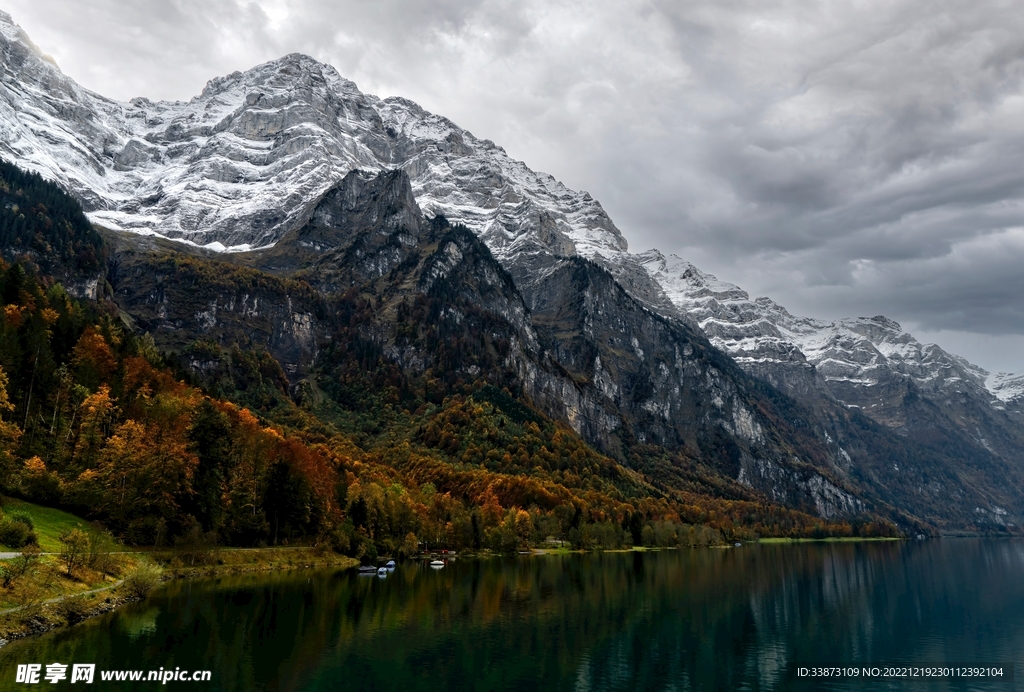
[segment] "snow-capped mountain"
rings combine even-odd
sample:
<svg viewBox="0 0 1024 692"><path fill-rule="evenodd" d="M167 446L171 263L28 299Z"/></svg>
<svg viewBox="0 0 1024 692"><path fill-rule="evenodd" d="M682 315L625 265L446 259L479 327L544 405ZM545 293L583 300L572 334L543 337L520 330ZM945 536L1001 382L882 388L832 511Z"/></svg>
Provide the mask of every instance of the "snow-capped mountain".
<svg viewBox="0 0 1024 692"><path fill-rule="evenodd" d="M315 201L353 169L372 171L401 168L409 175L418 204L428 214L441 214L474 230L509 270L532 305L531 288L556 256L579 255L606 267L629 293L663 316L696 322L716 345L734 357L746 369L800 396L827 396L861 408L881 422L899 427L905 419L898 405L909 382L923 395L941 403L964 395L996 407L1016 406L1024 389L1021 377L993 376L934 345L923 345L886 317L824 321L794 316L767 298L752 299L738 287L719 281L679 258L666 258L656 251L631 255L621 233L596 200L510 158L503 149L404 99L365 95L333 68L298 53L210 81L200 95L187 102L114 101L84 89L59 71L7 14L0 12L0 154L53 179L80 198L93 222L115 229L157 234L217 250L243 250L270 245L304 221Z"/></svg>
<svg viewBox="0 0 1024 692"><path fill-rule="evenodd" d="M990 375L986 381L987 388L997 398L1001 405L1008 406L1013 406L1024 409L1024 375L1001 372Z"/></svg>
<svg viewBox="0 0 1024 692"><path fill-rule="evenodd" d="M729 353L742 365L751 366L764 362L812 364L826 382L854 383L865 386L878 385L891 371L906 376L928 391L938 392L961 383L984 388L989 373L957 356L950 354L933 344L922 344L893 321L883 316L842 319L830 322L807 317L793 316L783 307L766 297L753 299L738 286L722 281L674 255L667 258L655 250L642 255L642 265L663 288L671 301L697 322L715 345ZM1010 391L1013 376L1004 376L999 382Z"/></svg>
<svg viewBox="0 0 1024 692"><path fill-rule="evenodd" d="M676 307L699 325L714 345L730 354L747 371L762 377L803 399L816 394L832 397L847 406L859 408L877 421L899 429L909 424L906 400L911 391L934 404L984 447L991 444L975 420L989 408L996 412L1019 410L1024 397L1024 376L1002 373L995 376L934 344L922 344L894 321L883 316L826 321L791 315L785 308L766 297L752 298L737 285L724 282L675 256L666 257L654 250L638 255L642 265Z"/></svg>
<svg viewBox="0 0 1024 692"><path fill-rule="evenodd" d="M201 94L187 102L113 101L80 87L45 57L8 15L0 13L3 82L0 88L0 152L68 188L82 200L92 221L112 228L157 234L219 249L241 249L272 244L302 215L297 213L355 168L373 171L402 167L410 175L419 204L428 213L442 213L480 233L499 257L507 257L536 242L562 254L625 250L625 241L598 203L585 192L576 192L510 158L501 148L402 98L381 99L362 93L332 67L298 53L209 82Z"/></svg>

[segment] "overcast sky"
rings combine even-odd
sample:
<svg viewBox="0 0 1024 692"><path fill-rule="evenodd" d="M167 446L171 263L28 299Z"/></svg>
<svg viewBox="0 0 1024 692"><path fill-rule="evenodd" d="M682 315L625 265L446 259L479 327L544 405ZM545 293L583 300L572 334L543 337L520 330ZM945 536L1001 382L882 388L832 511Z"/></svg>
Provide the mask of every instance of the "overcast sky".
<svg viewBox="0 0 1024 692"><path fill-rule="evenodd" d="M370 94L404 96L503 146L513 156L600 200L636 252L653 247L681 256L756 295L768 295L795 313L825 318L885 314L917 334L992 370L1024 371L1024 14L1021 2L887 0L847 2L600 0L569 2L522 0L301 0L253 2L194 0L0 0L38 45L81 85L113 98L189 99L211 78L298 51L328 62Z"/></svg>

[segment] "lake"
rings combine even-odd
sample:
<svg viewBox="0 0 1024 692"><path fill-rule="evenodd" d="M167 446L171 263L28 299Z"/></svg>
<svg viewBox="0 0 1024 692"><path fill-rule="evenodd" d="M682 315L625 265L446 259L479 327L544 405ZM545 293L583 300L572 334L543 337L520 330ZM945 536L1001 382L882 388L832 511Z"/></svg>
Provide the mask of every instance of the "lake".
<svg viewBox="0 0 1024 692"><path fill-rule="evenodd" d="M402 563L386 578L335 571L304 571L170 583L143 602L64 630L0 648L0 689L79 689L81 684L16 685L17 663L94 663L101 669L209 669L211 683L170 682L167 688L215 690L854 690L1024 690L1022 682L980 680L813 679L799 676L799 668L825 664L866 666L940 664L1011 664L1024 677L1024 540L947 539L912 542L820 543L744 545L738 548L452 560L443 570L420 563ZM154 689L155 684L99 683L91 689Z"/></svg>

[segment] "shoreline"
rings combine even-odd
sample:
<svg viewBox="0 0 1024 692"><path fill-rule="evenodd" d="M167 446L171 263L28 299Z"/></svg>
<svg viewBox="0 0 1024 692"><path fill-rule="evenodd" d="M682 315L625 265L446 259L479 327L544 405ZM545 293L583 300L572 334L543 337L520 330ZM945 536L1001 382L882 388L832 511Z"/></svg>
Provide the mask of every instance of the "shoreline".
<svg viewBox="0 0 1024 692"><path fill-rule="evenodd" d="M359 560L310 547L275 547L273 548L226 549L210 551L201 564L184 565L176 555L167 560L167 554L156 551L124 551L149 557L154 563L163 565L163 575L159 586L172 581L186 581L220 576L334 567L348 569L358 566ZM125 594L119 591L123 585L123 579L114 584L85 592L71 593L40 603L23 605L0 611L0 649L15 641L75 625L147 598ZM892 542L909 540L905 538L881 537L830 537L826 538L768 538L741 542L745 545L768 544ZM560 555L594 552L652 552L678 549L682 546L652 547L634 546L627 548L594 551L561 547L531 548L529 555ZM55 612L61 603L73 598L81 599L85 608L73 622ZM457 557L496 557L489 550L469 553L460 553ZM35 613L27 618L17 618L18 614L28 609ZM734 544L723 544L706 548L734 548Z"/></svg>
<svg viewBox="0 0 1024 692"><path fill-rule="evenodd" d="M908 541L912 539L904 537L836 537L814 538L790 538L786 537L780 538L771 537L758 539L752 543L769 544L812 543L850 543L873 542L891 542Z"/></svg>
<svg viewBox="0 0 1024 692"><path fill-rule="evenodd" d="M85 592L71 593L39 603L21 605L0 612L0 650L15 641L70 627L113 611L126 605L144 600L148 596L138 596L124 593L123 579L112 585ZM186 565L164 565L161 581L155 588L172 581L182 581L227 575L334 567L349 569L360 564L355 558L319 551L315 548L267 548L259 549L211 551L210 556L216 556L214 564ZM84 607L74 619L70 620L58 612L60 605L70 599L80 599ZM249 561L225 562L223 555L249 557ZM139 550L137 554L147 555L156 565L162 562L156 558L159 554ZM260 559L272 555L270 560ZM22 615L28 609L29 615ZM284 551L289 553L275 555Z"/></svg>

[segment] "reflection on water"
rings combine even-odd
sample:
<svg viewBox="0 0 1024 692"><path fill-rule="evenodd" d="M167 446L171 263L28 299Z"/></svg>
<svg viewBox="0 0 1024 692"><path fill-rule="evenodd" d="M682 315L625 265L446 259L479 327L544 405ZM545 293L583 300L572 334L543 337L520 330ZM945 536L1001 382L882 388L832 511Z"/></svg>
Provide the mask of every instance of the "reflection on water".
<svg viewBox="0 0 1024 692"><path fill-rule="evenodd" d="M947 540L912 543L866 543L771 545L648 553L617 553L457 561L438 571L416 563L402 564L387 578L361 577L352 572L299 572L172 584L145 602L62 632L0 648L0 689L14 688L15 663L96 662L99 668L181 668L213 670L213 681L204 690L328 690L370 687L380 690L574 690L1017 689L1010 683L813 684L794 676L795 664L952 662L1013 663L1024 676L1024 541Z"/></svg>

